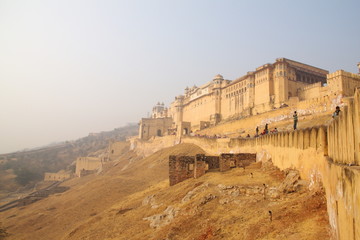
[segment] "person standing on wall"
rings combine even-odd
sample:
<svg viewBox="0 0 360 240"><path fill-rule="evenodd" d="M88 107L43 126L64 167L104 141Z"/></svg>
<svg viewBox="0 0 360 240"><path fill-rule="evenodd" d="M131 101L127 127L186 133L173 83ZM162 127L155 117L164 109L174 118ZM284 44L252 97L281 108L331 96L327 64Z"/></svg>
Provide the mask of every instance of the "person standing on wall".
<svg viewBox="0 0 360 240"><path fill-rule="evenodd" d="M264 130L265 134L268 134L268 123L265 124L265 129Z"/></svg>
<svg viewBox="0 0 360 240"><path fill-rule="evenodd" d="M258 125L256 128L256 136L258 136L259 130Z"/></svg>
<svg viewBox="0 0 360 240"><path fill-rule="evenodd" d="M340 112L341 111L339 106L336 106L336 109L332 116L332 118L334 118L338 116L339 116Z"/></svg>
<svg viewBox="0 0 360 240"><path fill-rule="evenodd" d="M298 116L296 111L294 111L293 117L294 123L294 124L293 126L295 131L297 128Z"/></svg>

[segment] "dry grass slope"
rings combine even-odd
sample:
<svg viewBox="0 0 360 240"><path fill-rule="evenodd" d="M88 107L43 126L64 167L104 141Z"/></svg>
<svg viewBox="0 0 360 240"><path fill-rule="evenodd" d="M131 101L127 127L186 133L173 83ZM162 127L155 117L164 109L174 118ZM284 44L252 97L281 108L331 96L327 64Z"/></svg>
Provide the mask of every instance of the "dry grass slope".
<svg viewBox="0 0 360 240"><path fill-rule="evenodd" d="M284 180L284 174L276 170L264 170L256 164L246 169L236 169L223 173L215 172L209 173L198 179L190 179L169 188L168 180L168 155L192 155L205 152L193 144L181 144L174 147L161 150L144 159L138 159L134 153L130 152L121 158L116 165L99 175L94 175L73 179L63 184L72 188L68 191L45 199L20 209L13 209L0 214L1 222L10 235L7 239L50 239L77 240L154 239L194 239L198 240L213 239L297 239L329 239L325 199L321 192L310 192L303 188L296 192L283 195L273 199L264 199L263 195L255 190L266 184L268 188L277 186ZM150 227L151 221L145 219L156 219L154 228ZM271 222L269 218L269 210L273 213ZM250 189L245 192L237 191L237 189ZM252 172L253 178L249 177Z"/></svg>
<svg viewBox="0 0 360 240"><path fill-rule="evenodd" d="M193 155L204 151L197 146L190 144L184 144L168 149L164 149L146 158L139 160L135 154L131 152L125 155L117 162L116 166L109 168L109 170L99 175L90 175L83 178L76 178L66 182L62 185L72 188L66 192L54 195L30 205L0 213L0 221L10 234L9 239L60 239L68 234L75 228L82 223L99 215L113 205L120 202L129 195L148 188L162 181L167 181L168 175L168 154L185 154ZM124 171L124 166L128 166Z"/></svg>

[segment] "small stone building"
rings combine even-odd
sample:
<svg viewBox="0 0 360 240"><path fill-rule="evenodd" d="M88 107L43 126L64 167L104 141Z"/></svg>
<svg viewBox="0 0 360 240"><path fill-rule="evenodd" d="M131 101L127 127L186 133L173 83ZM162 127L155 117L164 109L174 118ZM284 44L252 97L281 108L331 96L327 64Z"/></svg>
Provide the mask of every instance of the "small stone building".
<svg viewBox="0 0 360 240"><path fill-rule="evenodd" d="M172 186L187 179L192 178L197 178L203 176L206 172L211 171L219 171L221 172L229 170L234 167L243 167L247 166L256 161L256 154L241 153L239 154L222 154L219 156L207 156L203 154L198 154L195 156L177 156L173 155L169 156L169 176L170 186Z"/></svg>

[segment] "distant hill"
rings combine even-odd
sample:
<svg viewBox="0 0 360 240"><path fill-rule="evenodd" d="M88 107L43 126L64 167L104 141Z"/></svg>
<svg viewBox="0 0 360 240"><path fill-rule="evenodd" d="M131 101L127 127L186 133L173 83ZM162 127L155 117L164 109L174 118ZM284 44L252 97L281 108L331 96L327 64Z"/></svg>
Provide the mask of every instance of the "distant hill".
<svg viewBox="0 0 360 240"><path fill-rule="evenodd" d="M117 128L111 131L106 131L98 133L92 133L85 137L72 141L67 141L25 151L20 151L12 153L0 155L0 192L4 191L8 192L16 190L16 188L23 186L30 186L38 181L42 180L45 172L57 172L63 169L72 171L75 166L71 164L80 156L86 156L91 153L107 147L110 140L121 141L125 141L126 137L136 135L138 130L137 124L129 124L128 126Z"/></svg>

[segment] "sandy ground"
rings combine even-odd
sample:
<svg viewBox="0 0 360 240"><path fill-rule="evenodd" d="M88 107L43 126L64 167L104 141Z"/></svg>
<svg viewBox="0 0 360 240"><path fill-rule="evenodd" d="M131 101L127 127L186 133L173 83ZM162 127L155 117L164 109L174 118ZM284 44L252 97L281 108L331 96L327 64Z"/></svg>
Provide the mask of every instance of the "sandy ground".
<svg viewBox="0 0 360 240"><path fill-rule="evenodd" d="M252 191L265 185L269 189L277 186L284 180L284 174L276 169L265 170L256 165L246 169L233 169L225 173L211 172L197 179L189 179L170 188L168 180L168 155L192 155L205 152L193 144L181 144L174 147L162 150L144 159L138 159L134 153L130 152L110 168L99 175L92 175L67 181L64 185L69 186L70 190L60 194L56 194L27 206L13 209L0 213L1 226L10 234L8 239L26 240L33 239L87 239L91 240L120 239L166 239L170 240L183 239L297 239L329 239L329 227L326 210L326 201L322 190L309 192L305 186L295 192L281 195L276 198L264 198L262 192ZM247 193L237 194L233 189L250 189ZM153 218L158 220L153 228L149 226ZM151 199L150 204L143 200ZM224 186L230 190L221 190ZM272 220L268 212L272 211Z"/></svg>

